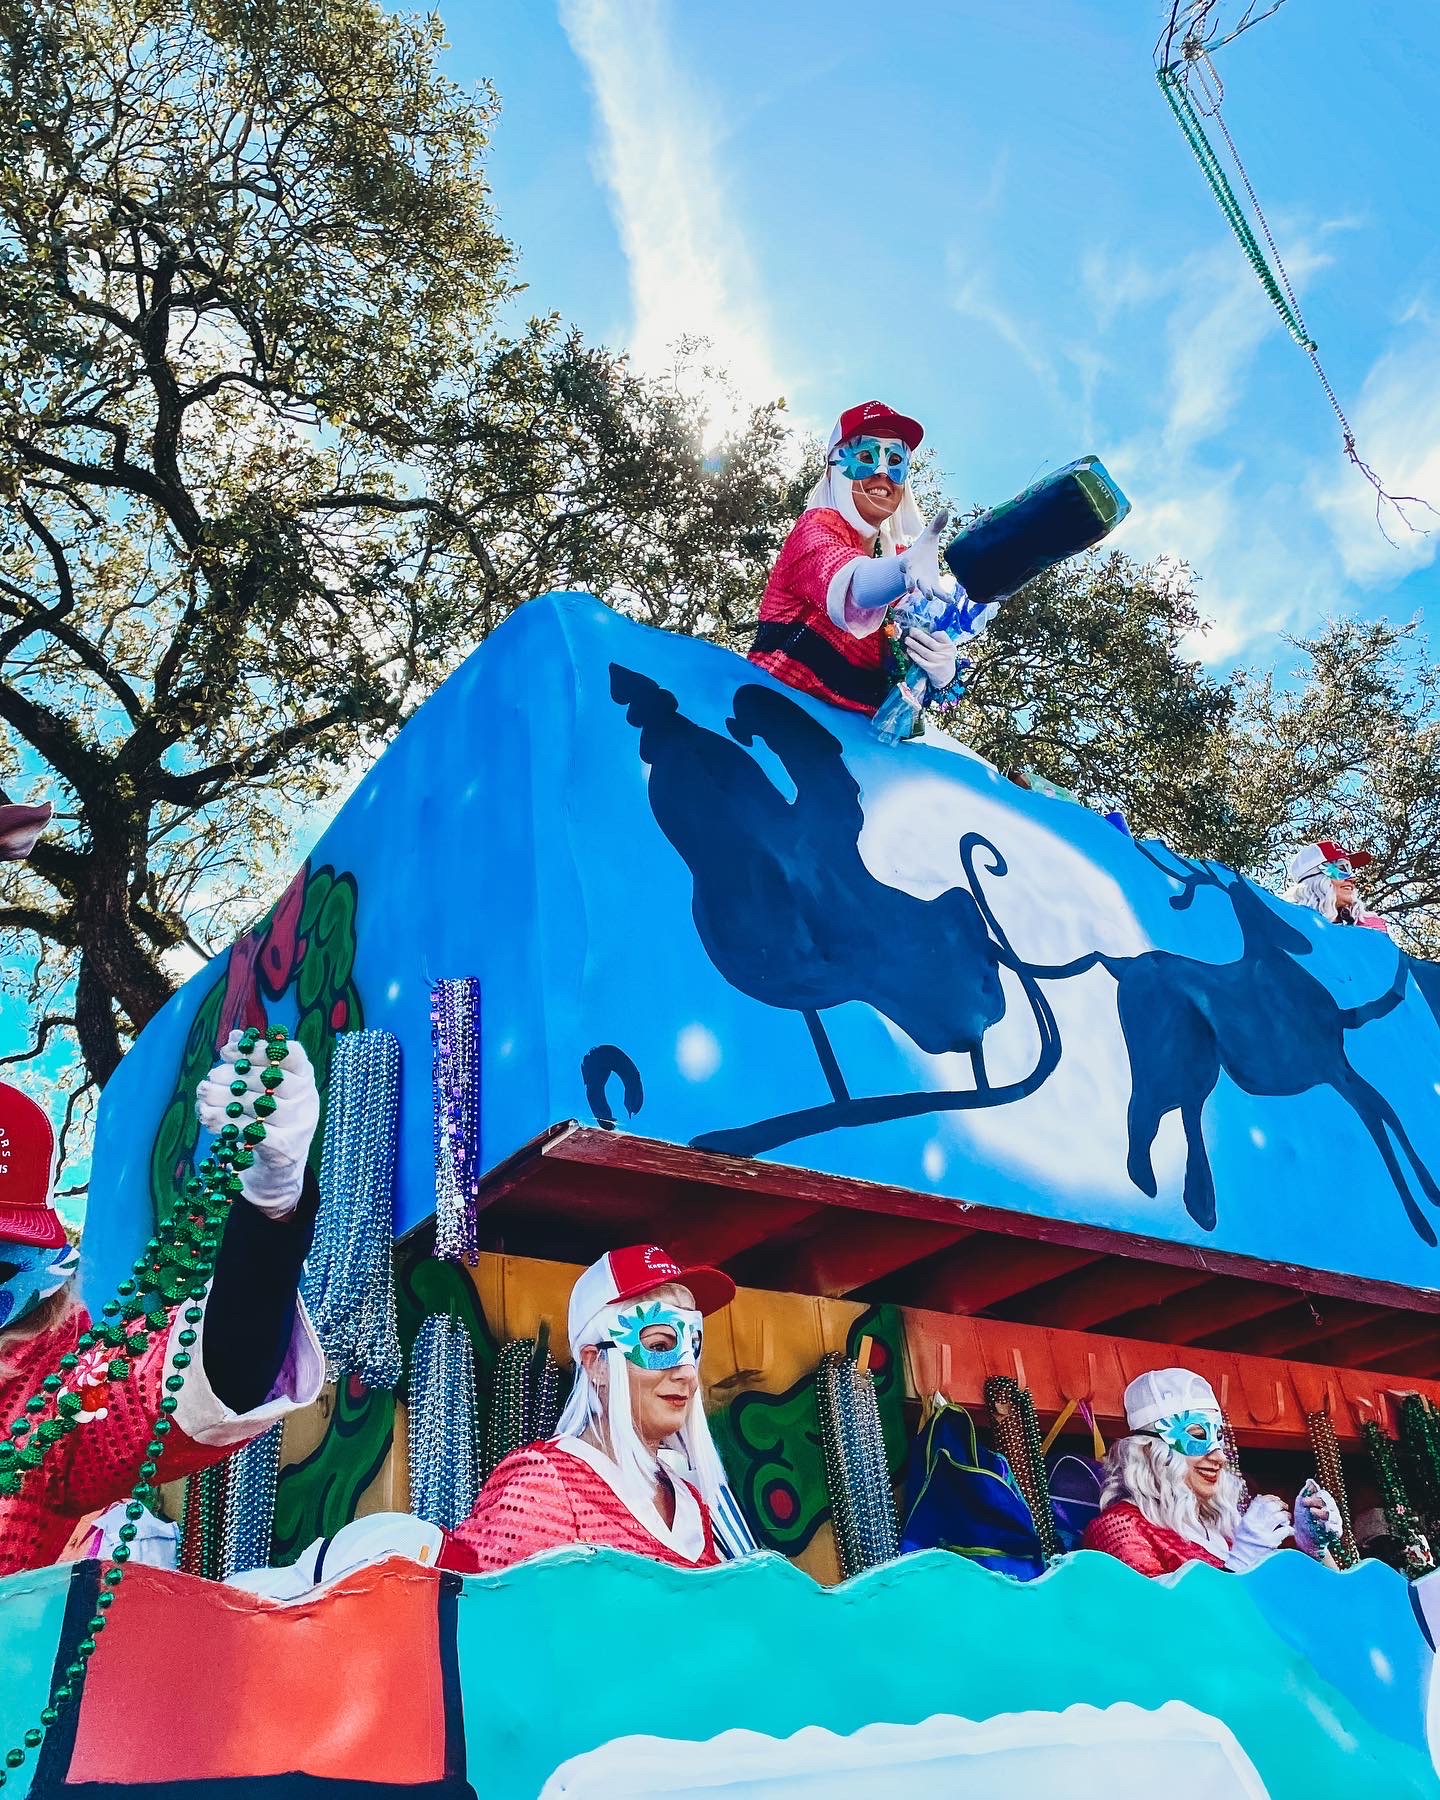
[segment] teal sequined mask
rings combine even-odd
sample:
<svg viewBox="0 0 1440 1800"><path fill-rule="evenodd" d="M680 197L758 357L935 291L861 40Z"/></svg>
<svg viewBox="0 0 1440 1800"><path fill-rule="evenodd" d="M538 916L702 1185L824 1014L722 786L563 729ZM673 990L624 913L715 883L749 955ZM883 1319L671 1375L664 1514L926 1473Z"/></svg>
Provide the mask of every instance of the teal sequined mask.
<svg viewBox="0 0 1440 1800"><path fill-rule="evenodd" d="M1219 1415L1208 1410L1190 1409L1158 1419L1145 1430L1147 1434L1157 1436L1176 1452L1188 1458L1199 1458L1224 1447L1223 1423Z"/></svg>
<svg viewBox="0 0 1440 1800"><path fill-rule="evenodd" d="M703 1334L703 1320L700 1312L672 1307L664 1301L640 1302L607 1307L597 1322L607 1335L596 1341L619 1349L626 1360L651 1372L683 1367L698 1367Z"/></svg>

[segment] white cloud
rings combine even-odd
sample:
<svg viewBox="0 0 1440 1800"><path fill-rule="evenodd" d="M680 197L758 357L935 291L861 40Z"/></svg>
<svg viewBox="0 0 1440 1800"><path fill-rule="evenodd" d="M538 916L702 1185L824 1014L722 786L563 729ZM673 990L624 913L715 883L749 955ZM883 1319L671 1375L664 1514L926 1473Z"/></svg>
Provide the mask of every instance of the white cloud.
<svg viewBox="0 0 1440 1800"><path fill-rule="evenodd" d="M1254 450L1247 410L1254 365L1272 342L1284 354L1283 328L1244 261L1229 240L1164 272L1148 270L1132 256L1117 264L1100 252L1085 263L1084 280L1102 330L1118 321L1133 331L1135 322L1119 315L1164 305L1167 358L1147 420L1106 459L1135 505L1121 547L1137 557L1172 555L1187 561L1201 579L1200 607L1213 626L1186 645L1187 652L1214 666L1228 665L1259 639L1307 624L1342 604L1344 587L1320 520L1288 471L1271 473ZM1313 243L1303 240L1287 248L1287 266L1297 286L1331 260ZM1294 379L1306 380L1304 363L1294 358Z"/></svg>
<svg viewBox="0 0 1440 1800"><path fill-rule="evenodd" d="M1229 425L1258 351L1283 328L1244 260L1228 240L1214 250L1186 261L1176 278L1179 298L1168 319L1167 413L1162 447L1169 456L1184 455ZM1287 265L1297 286L1331 259L1303 244L1287 254Z"/></svg>
<svg viewBox="0 0 1440 1800"><path fill-rule="evenodd" d="M637 366L655 373L670 368L676 341L689 336L709 340L715 363L726 370L741 403L768 400L785 391L773 358L749 247L729 204L717 154L724 132L705 93L678 61L668 39L664 5L650 0L561 0L560 19L593 89L602 135L597 156L600 174L611 192L616 222L628 262L633 317L630 349ZM730 422L741 406L713 385L702 384L716 428Z"/></svg>
<svg viewBox="0 0 1440 1800"><path fill-rule="evenodd" d="M1350 418L1358 451L1392 495L1414 495L1440 507L1440 326L1418 302L1402 315L1407 323L1421 328L1401 331L1370 369ZM1390 506L1381 507L1381 517L1390 543L1377 527L1375 491L1349 463L1335 460L1311 482L1310 496L1330 533L1346 577L1362 585L1388 584L1432 563L1440 547L1440 520L1419 505L1404 508L1414 530Z"/></svg>
<svg viewBox="0 0 1440 1800"><path fill-rule="evenodd" d="M959 280L951 295L951 303L957 314L985 326L1004 342L1036 378L1052 388L1056 385L1052 365L1039 351L1041 335L1018 319L995 295L987 279L972 270ZM958 253L952 250L949 259L952 274L959 263Z"/></svg>

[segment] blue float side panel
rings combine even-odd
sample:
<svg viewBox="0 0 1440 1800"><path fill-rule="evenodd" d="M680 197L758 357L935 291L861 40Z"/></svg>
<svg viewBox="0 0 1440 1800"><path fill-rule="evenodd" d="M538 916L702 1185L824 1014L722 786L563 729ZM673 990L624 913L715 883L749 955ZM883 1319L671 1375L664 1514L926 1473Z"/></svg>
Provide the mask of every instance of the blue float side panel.
<svg viewBox="0 0 1440 1800"><path fill-rule="evenodd" d="M434 1209L428 987L439 976L477 975L483 991L482 1164L490 1167L555 1121L613 1114L622 1129L1000 1206L1317 1268L1439 1289L1440 983L1377 933L1332 927L1228 873L1133 843L1092 812L1013 787L976 759L939 748L876 744L864 720L793 694L724 649L635 626L586 595L564 594L524 606L416 713L314 848L295 896L315 913L325 884L352 879L353 955L323 930L262 935L194 978L144 1033L108 1087L101 1110L87 1236L87 1291L107 1290L144 1237L164 1174L150 1152L177 1090L191 1027L247 997L284 1024L323 1016L396 1032L405 1075L396 1224L406 1230Z"/></svg>

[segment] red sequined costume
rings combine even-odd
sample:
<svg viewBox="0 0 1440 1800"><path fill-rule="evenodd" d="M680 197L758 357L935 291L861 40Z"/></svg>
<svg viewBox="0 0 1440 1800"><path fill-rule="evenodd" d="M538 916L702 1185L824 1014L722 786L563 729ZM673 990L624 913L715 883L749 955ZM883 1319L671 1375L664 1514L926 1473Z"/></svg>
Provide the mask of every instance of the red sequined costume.
<svg viewBox="0 0 1440 1800"><path fill-rule="evenodd" d="M880 631L857 637L835 622L832 612L840 607L853 563L870 555L870 540L831 507L812 507L803 513L790 532L771 573L761 602L759 624L748 658L786 684L846 709L873 715L893 686L887 637Z"/></svg>
<svg viewBox="0 0 1440 1800"><path fill-rule="evenodd" d="M1151 1577L1169 1573L1192 1561L1202 1561L1220 1569L1225 1566L1223 1560L1199 1544L1168 1528L1151 1522L1131 1502L1119 1501L1107 1507L1085 1530L1082 1542L1084 1548L1112 1555L1144 1575Z"/></svg>
<svg viewBox="0 0 1440 1800"><path fill-rule="evenodd" d="M703 1527L703 1549L693 1562L661 1542L635 1516L597 1471L553 1442L539 1442L511 1453L494 1469L468 1519L449 1536L440 1560L442 1566L470 1574L502 1569L543 1550L565 1545L583 1544L628 1551L677 1567L710 1567L718 1563L709 1511L697 1493Z"/></svg>
<svg viewBox="0 0 1440 1800"><path fill-rule="evenodd" d="M50 1564L61 1554L79 1517L129 1495L159 1411L174 1331L169 1335L153 1339L148 1349L134 1360L128 1379L108 1384L106 1416L80 1425L56 1445L15 1497L0 1497L0 1575ZM167 1482L215 1463L296 1407L315 1400L324 1382L323 1356L303 1309L298 1309L288 1351L267 1400L247 1413L237 1415L216 1396L204 1375L202 1321L160 1466ZM91 1323L81 1305L59 1297L28 1337L24 1324L0 1336L0 1421L8 1424Z"/></svg>

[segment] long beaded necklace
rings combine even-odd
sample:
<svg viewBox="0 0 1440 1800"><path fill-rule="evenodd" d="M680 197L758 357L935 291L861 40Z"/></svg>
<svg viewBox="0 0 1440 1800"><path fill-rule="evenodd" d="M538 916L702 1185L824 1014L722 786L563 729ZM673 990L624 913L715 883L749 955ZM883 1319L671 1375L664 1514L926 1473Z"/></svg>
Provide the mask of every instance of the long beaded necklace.
<svg viewBox="0 0 1440 1800"><path fill-rule="evenodd" d="M899 1550L899 1527L873 1376L839 1352L827 1352L816 1370L816 1394L827 1486L841 1571L844 1579L897 1557Z"/></svg>
<svg viewBox="0 0 1440 1800"><path fill-rule="evenodd" d="M1409 1498L1397 1464L1394 1445L1375 1420L1366 1420L1362 1428L1381 1491L1384 1513L1391 1533L1401 1545L1406 1572L1412 1579L1435 1569L1435 1558L1419 1517Z"/></svg>
<svg viewBox="0 0 1440 1800"><path fill-rule="evenodd" d="M477 1211L479 1155L479 982L473 977L435 981L431 994L434 1144L436 1195L436 1258L464 1262L473 1267L478 1261Z"/></svg>
<svg viewBox="0 0 1440 1800"><path fill-rule="evenodd" d="M226 1494L220 1579L270 1566L274 1513L284 1429L283 1418L261 1435L244 1444L229 1460L229 1478Z"/></svg>
<svg viewBox="0 0 1440 1800"><path fill-rule="evenodd" d="M1440 1537L1440 1418L1429 1401L1417 1392L1404 1396L1399 1405L1399 1435L1405 1457L1407 1484L1414 1496L1433 1543Z"/></svg>
<svg viewBox="0 0 1440 1800"><path fill-rule="evenodd" d="M391 1390L398 1385L402 1370L393 1273L393 1186L398 1123L399 1043L385 1031L357 1031L337 1037L332 1054L320 1178L321 1203L313 1245L304 1269L303 1294L333 1378L353 1373L372 1391Z"/></svg>
<svg viewBox="0 0 1440 1800"><path fill-rule="evenodd" d="M1337 1566L1343 1570L1353 1567L1359 1561L1359 1552L1354 1538L1350 1505L1338 1442L1330 1413L1325 1409L1306 1414L1306 1425L1315 1458L1319 1483L1335 1500L1342 1518L1341 1537L1329 1547Z"/></svg>
<svg viewBox="0 0 1440 1800"><path fill-rule="evenodd" d="M409 1467L411 1512L446 1530L452 1530L469 1516L480 1489L476 1378L472 1342L463 1324L454 1315L432 1314L423 1321L412 1348L409 1390Z"/></svg>
<svg viewBox="0 0 1440 1800"><path fill-rule="evenodd" d="M1251 1502L1252 1495L1240 1467L1239 1446L1228 1413L1221 1411L1221 1436L1225 1450L1228 1468L1236 1477L1239 1483L1237 1502L1242 1513L1247 1510Z"/></svg>
<svg viewBox="0 0 1440 1800"><path fill-rule="evenodd" d="M184 1510L182 1516L179 1566L184 1572L209 1581L223 1580L226 1545L227 1504L230 1487L231 1458L227 1458L191 1475L186 1482Z"/></svg>
<svg viewBox="0 0 1440 1800"><path fill-rule="evenodd" d="M559 1415L560 1369L548 1349L548 1333L541 1337L512 1340L502 1347L497 1357L486 1434L482 1482L509 1452L553 1435Z"/></svg>
<svg viewBox="0 0 1440 1800"><path fill-rule="evenodd" d="M1044 1558L1048 1562L1062 1554L1036 1412L1030 1392L1009 1376L992 1376L985 1383L984 1396L998 1447L1008 1462L1028 1506Z"/></svg>
<svg viewBox="0 0 1440 1800"><path fill-rule="evenodd" d="M61 1672L37 1721L5 1755L0 1788L40 1746L66 1706L76 1701L128 1564L145 1505L156 1498L155 1482L198 1337L197 1330L228 1211L243 1190L240 1173L254 1163L254 1147L265 1139L265 1120L274 1110L288 1050L285 1032L277 1026L266 1033L263 1091L247 1104L246 1075L261 1035L252 1028L242 1035L225 1125L195 1176L186 1182L180 1206L149 1240L114 1296L101 1307L102 1322L81 1334L76 1351L62 1357L10 1428L10 1443L0 1444L0 1494L13 1497L63 1438L83 1424L76 1417L83 1405L71 1382L84 1356L101 1345L113 1352L107 1371L110 1382L125 1381L152 1339L173 1328L168 1306L154 1302L175 1299L177 1287L186 1302L158 1409L101 1588L72 1661Z"/></svg>

